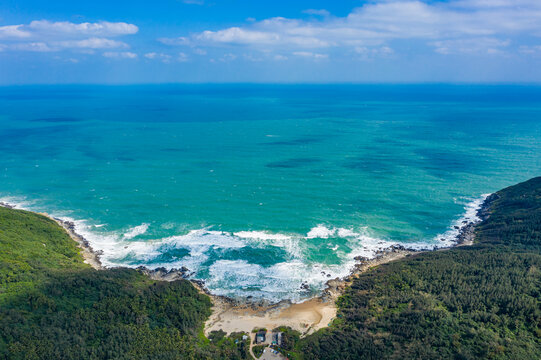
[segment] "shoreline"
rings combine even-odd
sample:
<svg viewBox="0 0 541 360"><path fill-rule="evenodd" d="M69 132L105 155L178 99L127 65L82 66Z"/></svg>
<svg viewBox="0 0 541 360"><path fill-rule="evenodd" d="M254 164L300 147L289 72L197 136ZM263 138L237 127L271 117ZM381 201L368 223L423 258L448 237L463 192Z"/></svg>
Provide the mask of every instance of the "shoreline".
<svg viewBox="0 0 541 360"><path fill-rule="evenodd" d="M189 279L191 272L186 267L169 269L163 268L150 269L144 266L135 268L155 281L173 281L182 279L190 281L195 288L201 293L209 296L213 304L211 314L205 323L204 332L207 336L213 331L223 330L228 334L235 332L242 332L251 333L254 328L264 328L271 330L280 326L288 326L305 336L330 325L337 315L336 301L355 278L372 268L380 265L399 260L411 255L431 251L451 249L456 246L472 246L475 235L475 225L488 217L487 208L495 198L493 194L486 197L476 211L477 220L464 221L459 225L454 225L458 232L455 243L449 247L426 250L414 250L408 249L401 245L393 245L377 253L374 258L355 257L356 262L349 275L343 278L336 278L328 280L320 294L307 299L296 304L290 300L283 300L277 303L269 303L264 300L254 302L213 294L206 288L204 280ZM68 235L77 243L85 262L97 270L108 269L103 266L99 258L102 253L94 250L86 239L75 231L75 224L71 221L54 217L47 213L34 212L54 221L65 230ZM21 209L14 205L4 202L0 202L0 206L12 209Z"/></svg>
<svg viewBox="0 0 541 360"><path fill-rule="evenodd" d="M423 252L417 251L393 248L393 249L382 253L376 257L357 264L351 274L345 278L336 278L327 281L325 289L318 295L299 303L294 303L289 300L283 300L277 303L268 305L252 303L243 303L223 296L209 295L213 303L212 314L206 322L204 331L207 336L213 331L223 330L228 334L235 332L245 332L249 333L256 328L264 328L271 330L280 326L287 326L301 333L301 336L306 336L322 328L329 326L336 316L337 312L336 301L354 278L373 267L401 259L407 256Z"/></svg>
<svg viewBox="0 0 541 360"><path fill-rule="evenodd" d="M354 258L357 262L349 275L344 278L337 278L326 281L325 288L319 295L298 303L294 303L289 300L284 300L276 304L260 305L245 303L238 304L235 300L226 297L209 294L213 303L212 314L206 322L204 332L207 336L213 331L223 330L228 334L243 331L250 333L254 328L264 328L271 330L279 326L288 326L300 332L303 337L330 325L337 315L336 301L355 278L374 267L391 262L400 260L409 256L431 251L448 250L456 247L473 245L475 236L475 226L490 216L488 209L492 201L496 199L496 194L489 194L482 202L476 210L477 219L462 222L459 227L454 246L424 250L411 250L399 245L394 245L380 252L373 258Z"/></svg>
<svg viewBox="0 0 541 360"><path fill-rule="evenodd" d="M70 221L57 218L47 213L43 212L38 212L17 207L15 205L0 201L0 207L11 209L20 210L30 211L43 216L55 222L64 229L69 236L73 240L77 243L83 257L85 263L89 264L93 268L97 270L101 270L105 269L100 260L99 261L100 252L93 249L88 241L80 234L76 233L75 228L75 224Z"/></svg>

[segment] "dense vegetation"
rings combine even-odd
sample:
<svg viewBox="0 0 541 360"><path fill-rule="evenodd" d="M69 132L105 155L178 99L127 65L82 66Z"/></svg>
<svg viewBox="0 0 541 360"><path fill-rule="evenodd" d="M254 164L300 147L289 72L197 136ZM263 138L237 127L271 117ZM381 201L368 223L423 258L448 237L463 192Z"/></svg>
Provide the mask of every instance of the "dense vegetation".
<svg viewBox="0 0 541 360"><path fill-rule="evenodd" d="M476 240L473 246L418 254L399 261L377 267L356 278L338 302L339 314L332 326L303 339L284 327L284 351L291 352L292 358L325 359L541 359L541 177L497 192L490 200L489 217L476 227ZM156 282L134 270L124 269L97 271L84 264L74 242L52 221L43 216L23 211L0 208L0 359L248 359L248 341L242 341L242 333L226 337L224 332L213 332L207 340L202 334L202 324L210 312L210 301L186 281Z"/></svg>
<svg viewBox="0 0 541 360"><path fill-rule="evenodd" d="M541 178L537 178L503 190L492 196L489 209L490 217L476 227L476 242L474 246L419 254L406 259L378 267L358 277L339 301L339 316L332 326L302 340L296 350L307 359L473 359L541 359L541 205Z"/></svg>
<svg viewBox="0 0 541 360"><path fill-rule="evenodd" d="M0 208L0 359L213 359L218 358L243 359L248 357L247 344L241 340L241 335L224 337L211 341L201 336L203 323L210 313L210 301L208 297L200 294L188 281L157 282L134 270L124 269L97 271L84 264L75 244L59 226L44 216L24 211Z"/></svg>

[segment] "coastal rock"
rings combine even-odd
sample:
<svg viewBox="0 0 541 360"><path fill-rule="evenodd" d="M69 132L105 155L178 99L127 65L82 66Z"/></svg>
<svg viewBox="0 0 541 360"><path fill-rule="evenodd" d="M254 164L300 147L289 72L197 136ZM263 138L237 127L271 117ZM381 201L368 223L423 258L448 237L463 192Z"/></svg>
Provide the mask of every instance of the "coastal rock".
<svg viewBox="0 0 541 360"><path fill-rule="evenodd" d="M361 256L358 256L354 257L354 260L358 261L363 262L369 261L369 258Z"/></svg>
<svg viewBox="0 0 541 360"><path fill-rule="evenodd" d="M141 266L136 269L145 274L154 280L167 281L174 281L187 278L193 273L190 273L189 269L185 267L181 267L180 269L175 268L168 270L164 267L160 267L155 269L149 269L144 266ZM193 280L194 283L198 280ZM200 285L202 286L205 284L203 283Z"/></svg>
<svg viewBox="0 0 541 360"><path fill-rule="evenodd" d="M477 216L480 220L471 222L463 221L463 226L461 227L455 226L455 228L459 229L459 233L456 239L456 245L470 245L474 243L475 237L475 228L478 223L487 219L490 215L489 210L491 203L500 197L496 194L490 194L481 205L477 212Z"/></svg>
<svg viewBox="0 0 541 360"><path fill-rule="evenodd" d="M14 209L14 206L11 205L3 202L0 202L0 206L6 208L10 209Z"/></svg>

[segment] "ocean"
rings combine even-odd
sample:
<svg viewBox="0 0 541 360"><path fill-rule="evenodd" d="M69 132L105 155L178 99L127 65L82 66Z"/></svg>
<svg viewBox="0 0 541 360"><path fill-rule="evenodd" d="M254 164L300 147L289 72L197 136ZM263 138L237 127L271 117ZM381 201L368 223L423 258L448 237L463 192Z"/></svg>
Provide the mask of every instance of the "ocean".
<svg viewBox="0 0 541 360"><path fill-rule="evenodd" d="M103 251L102 262L107 266L186 267L215 294L244 298L299 301L320 292L328 279L348 275L358 256L373 257L377 251L395 244L417 249L453 246L459 224L473 216L484 195L541 174L541 87L500 85L147 85L115 86L72 85L0 87L0 200L75 221L78 232L87 237L94 249Z"/></svg>

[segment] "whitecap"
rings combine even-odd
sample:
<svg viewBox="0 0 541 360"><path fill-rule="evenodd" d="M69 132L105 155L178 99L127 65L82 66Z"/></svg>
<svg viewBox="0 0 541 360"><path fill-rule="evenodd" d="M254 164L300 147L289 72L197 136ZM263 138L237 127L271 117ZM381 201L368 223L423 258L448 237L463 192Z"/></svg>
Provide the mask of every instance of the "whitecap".
<svg viewBox="0 0 541 360"><path fill-rule="evenodd" d="M151 224L145 223L142 224L131 228L128 231L123 234L123 238L126 239L132 239L147 232L148 229L150 225Z"/></svg>
<svg viewBox="0 0 541 360"><path fill-rule="evenodd" d="M182 234L151 240L137 241L137 236L147 233L150 223L143 223L122 232L104 231L100 224L95 225L83 220L72 219L64 213L54 215L74 223L76 231L88 240L94 249L102 251L101 261L106 267L123 266L134 267L145 265L151 268L159 267L174 268L185 266L195 273L194 278L198 278L206 281L206 285L211 292L221 295L264 298L270 301L279 301L285 299L301 301L312 292L301 289L300 284L305 284L313 291L322 290L329 278L342 278L348 275L355 265L357 256L373 258L380 252L398 245L414 250L422 250L453 246L456 242L462 226L467 223L480 221L476 213L488 195L483 196L464 204L464 214L453 221L446 232L426 241L407 243L379 238L370 232L367 227L343 228L320 224L312 228L305 234L298 234L251 230L232 232L215 231L210 228L192 230ZM281 248L288 254L286 259L280 259L278 263L267 267L249 262L245 259L226 260L215 256L231 250L247 247L265 249L271 246ZM321 238L326 239L334 237L345 239L347 247L329 244L339 260L338 264L322 264L309 261L306 253L308 240ZM15 204L17 208L36 209L35 204L23 198L3 197L0 201L10 204ZM162 255L176 249L184 249L188 252L187 256L162 260ZM346 252L344 248L352 249Z"/></svg>

